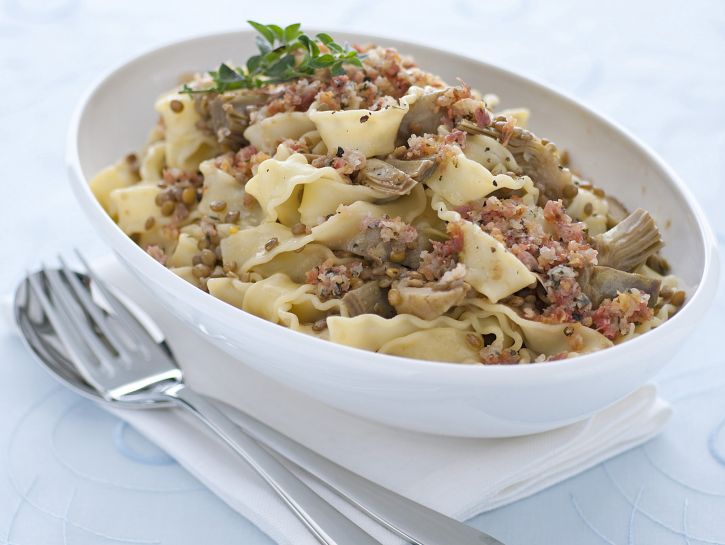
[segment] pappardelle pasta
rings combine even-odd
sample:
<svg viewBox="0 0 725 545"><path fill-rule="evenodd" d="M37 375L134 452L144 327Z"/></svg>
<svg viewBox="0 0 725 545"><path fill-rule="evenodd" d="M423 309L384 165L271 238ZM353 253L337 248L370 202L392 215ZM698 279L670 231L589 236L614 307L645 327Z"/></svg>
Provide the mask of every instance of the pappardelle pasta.
<svg viewBox="0 0 725 545"><path fill-rule="evenodd" d="M330 341L386 354L446 362L496 364L544 362L599 350L627 340L663 323L684 303L685 295L659 251L663 244L655 220L643 209L630 210L568 166L567 156L551 142L527 130L528 110L497 110L498 99L460 83L451 86L390 47L340 45L324 33L310 38L295 25L285 28L253 24L260 31L259 52L242 69L222 65L218 71L194 75L155 102L159 118L145 146L97 174L90 184L99 202L125 233L172 272L217 298L266 320Z"/></svg>

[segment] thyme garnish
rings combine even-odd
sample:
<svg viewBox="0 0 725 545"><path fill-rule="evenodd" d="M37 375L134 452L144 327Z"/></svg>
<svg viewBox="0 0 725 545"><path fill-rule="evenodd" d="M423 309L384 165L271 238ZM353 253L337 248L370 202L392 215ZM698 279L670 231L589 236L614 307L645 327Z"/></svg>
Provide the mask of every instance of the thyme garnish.
<svg viewBox="0 0 725 545"><path fill-rule="evenodd" d="M267 84L278 83L312 75L318 70L328 69L333 76L345 74L344 65L348 64L360 67L363 56L346 44L342 45L334 41L332 37L325 33L319 33L313 38L300 30L300 23L292 24L284 28L273 24L264 25L251 20L247 22L260 34L256 38L259 54L254 55L247 60L245 66L233 68L223 62L217 70L209 72L215 85L208 88L196 90L184 84L181 92L190 94L214 92L219 93L231 90L257 88Z"/></svg>

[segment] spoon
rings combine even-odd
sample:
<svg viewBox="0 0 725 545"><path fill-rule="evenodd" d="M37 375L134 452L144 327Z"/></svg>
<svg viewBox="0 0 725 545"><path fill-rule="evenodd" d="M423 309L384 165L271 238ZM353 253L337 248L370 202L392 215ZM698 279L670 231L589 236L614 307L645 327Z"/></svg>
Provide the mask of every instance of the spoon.
<svg viewBox="0 0 725 545"><path fill-rule="evenodd" d="M171 351L157 327L136 308L133 314L90 269L88 275L71 272L64 264L60 270L45 270L31 274L17 289L14 304L16 321L29 348L52 374L68 387L85 397L121 408L148 408L182 406L197 416L196 405L228 421L222 426L201 418L229 443L227 435L239 440L252 438L309 473L338 495L390 530L412 543L420 545L503 545L497 539L401 496L338 465L242 412L238 412L240 429L232 423L206 398L190 391L181 380L181 370L177 367ZM88 337L89 330L100 338L122 344L121 337L130 335L138 343L144 344L145 351L131 353L149 362L121 365L114 369L121 377L109 378L100 366L92 367L87 360L88 351L72 350L70 333L78 333L74 326ZM320 511L313 497L314 513L321 516L344 540L331 539L314 521L303 520L322 543L371 543L370 536L346 519L341 523L337 511L328 505ZM77 319L87 322L83 325L57 319L56 310L70 310L74 304ZM136 369L147 364L154 367L153 382L144 377L146 369ZM282 497L299 517L293 498ZM91 318L96 326L91 330L87 323ZM93 287L100 297L92 297ZM291 487L299 494L299 485ZM309 501L309 497L304 490L302 496ZM148 385L140 389L139 382ZM115 388L109 388L109 380Z"/></svg>

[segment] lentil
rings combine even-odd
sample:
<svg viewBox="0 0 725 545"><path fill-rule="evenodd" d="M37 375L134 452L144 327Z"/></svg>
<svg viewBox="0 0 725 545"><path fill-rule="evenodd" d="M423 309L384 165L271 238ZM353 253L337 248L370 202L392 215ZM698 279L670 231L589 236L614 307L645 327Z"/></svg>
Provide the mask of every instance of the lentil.
<svg viewBox="0 0 725 545"><path fill-rule="evenodd" d="M308 229L306 225L302 223L297 223L292 226L291 231L293 235L299 235L306 234Z"/></svg>
<svg viewBox="0 0 725 545"><path fill-rule="evenodd" d="M674 295L675 291L673 288L667 287L663 287L665 288L662 288L659 294L663 299L668 300Z"/></svg>
<svg viewBox="0 0 725 545"><path fill-rule="evenodd" d="M279 242L278 238L274 237L273 237L265 243L264 247L266 251L270 251L276 247L277 245L278 247Z"/></svg>
<svg viewBox="0 0 725 545"><path fill-rule="evenodd" d="M232 273L236 271L238 268L238 264L234 261L231 261L224 263L223 268L224 272L228 273Z"/></svg>
<svg viewBox="0 0 725 545"><path fill-rule="evenodd" d="M396 289L390 289L388 293L388 300L391 305L395 306L399 305L402 301L402 298L400 292Z"/></svg>
<svg viewBox="0 0 725 545"><path fill-rule="evenodd" d="M197 197L196 190L192 187L187 187L182 190L181 196L181 200L185 205L190 206L196 203Z"/></svg>
<svg viewBox="0 0 725 545"><path fill-rule="evenodd" d="M647 266L656 272L662 275L668 274L670 269L669 263L663 258L656 254L652 254L654 255L649 256L646 262Z"/></svg>
<svg viewBox="0 0 725 545"><path fill-rule="evenodd" d="M217 261L217 257L213 251L208 249L203 249L200 255L201 262L209 267L214 267Z"/></svg>
<svg viewBox="0 0 725 545"><path fill-rule="evenodd" d="M171 216L174 212L176 207L176 203L173 201L165 201L161 206L161 212L163 216Z"/></svg>
<svg viewBox="0 0 725 545"><path fill-rule="evenodd" d="M397 249L399 250L394 250L390 255L390 261L394 263L401 263L405 260L406 254L405 250L401 249Z"/></svg>
<svg viewBox="0 0 725 545"><path fill-rule="evenodd" d="M686 297L686 293L683 291L679 290L674 293L671 298L670 301L671 304L678 307L682 306L684 302Z"/></svg>
<svg viewBox="0 0 725 545"><path fill-rule="evenodd" d="M184 104L180 101L175 99L170 101L170 108L173 112L178 113L182 112L184 108Z"/></svg>
<svg viewBox="0 0 725 545"><path fill-rule="evenodd" d="M149 216L146 220L144 226L145 230L149 230L153 228L156 222L155 217L153 216Z"/></svg>
<svg viewBox="0 0 725 545"><path fill-rule="evenodd" d="M573 199L578 193L578 189L576 185L572 184L565 186L562 191L563 196L567 199Z"/></svg>
<svg viewBox="0 0 725 545"><path fill-rule="evenodd" d="M227 205L226 201L220 200L213 200L210 204L210 209L216 212L220 212L225 210L227 206Z"/></svg>
<svg viewBox="0 0 725 545"><path fill-rule="evenodd" d="M385 275L390 278L392 279L397 278L400 274L400 269L392 267L388 267L385 271Z"/></svg>
<svg viewBox="0 0 725 545"><path fill-rule="evenodd" d="M240 211L238 210L231 210L226 213L225 218L225 223L235 223L239 220L240 216Z"/></svg>
<svg viewBox="0 0 725 545"><path fill-rule="evenodd" d="M211 272L211 268L203 263L196 264L192 268L192 274L197 278L208 277Z"/></svg>

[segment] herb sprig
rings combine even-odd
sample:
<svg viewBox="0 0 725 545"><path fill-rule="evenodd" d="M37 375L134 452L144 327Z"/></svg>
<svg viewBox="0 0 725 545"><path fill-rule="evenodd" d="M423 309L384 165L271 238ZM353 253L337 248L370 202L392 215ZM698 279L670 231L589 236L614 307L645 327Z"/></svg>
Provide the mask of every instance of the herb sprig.
<svg viewBox="0 0 725 545"><path fill-rule="evenodd" d="M299 22L283 28L274 24L264 25L251 20L247 22L260 34L255 38L259 53L247 59L245 66L233 68L223 62L217 70L209 72L214 84L211 88L194 89L184 84L181 93L193 93L222 92L239 89L257 88L266 84L277 83L312 75L319 69L328 69L333 76L345 74L344 65L348 64L360 67L364 56L348 46L336 43L327 33L319 33L313 38L301 31ZM319 46L323 45L324 53Z"/></svg>

